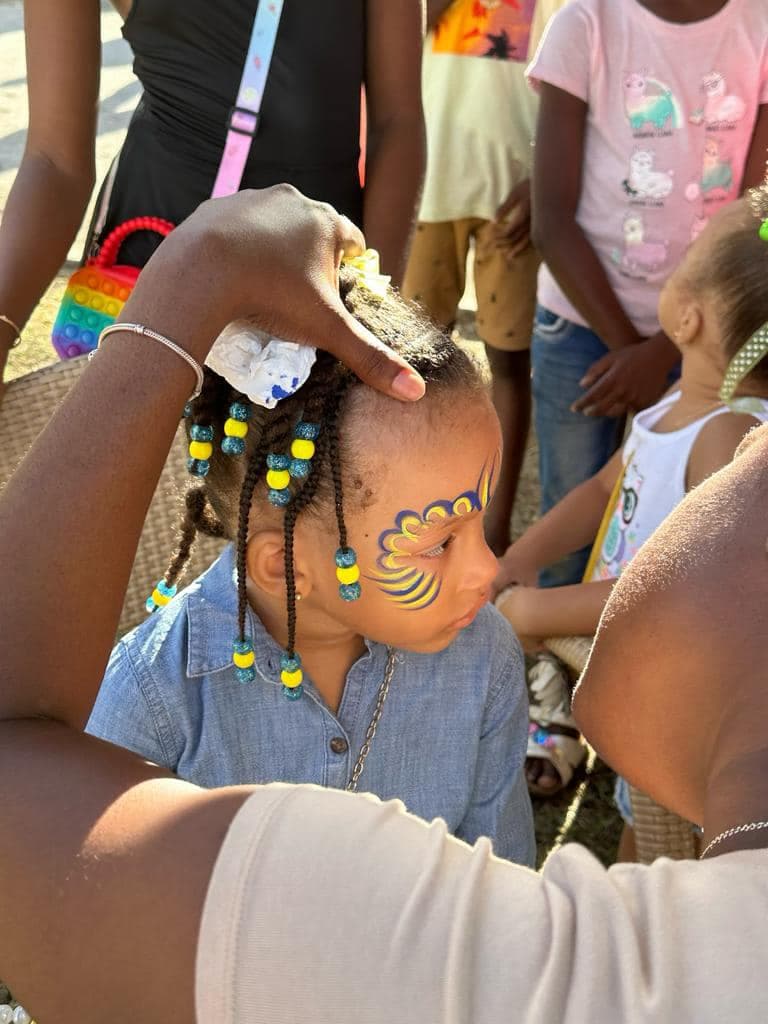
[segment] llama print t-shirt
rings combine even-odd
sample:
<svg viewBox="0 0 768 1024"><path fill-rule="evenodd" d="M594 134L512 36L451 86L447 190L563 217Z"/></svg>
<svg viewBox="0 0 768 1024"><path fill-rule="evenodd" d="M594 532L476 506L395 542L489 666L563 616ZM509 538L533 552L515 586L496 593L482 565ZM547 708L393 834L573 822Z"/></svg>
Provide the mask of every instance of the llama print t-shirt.
<svg viewBox="0 0 768 1024"><path fill-rule="evenodd" d="M657 302L660 287L717 208L737 197L760 105L768 103L768 2L764 0L730 0L713 16L687 25L660 19L635 0L571 0L554 16L527 73L533 86L545 82L582 99L588 105L581 196L576 218L601 260L621 304L642 337L658 331ZM560 289L545 264L540 271L538 301L556 314L582 324L586 323Z"/></svg>

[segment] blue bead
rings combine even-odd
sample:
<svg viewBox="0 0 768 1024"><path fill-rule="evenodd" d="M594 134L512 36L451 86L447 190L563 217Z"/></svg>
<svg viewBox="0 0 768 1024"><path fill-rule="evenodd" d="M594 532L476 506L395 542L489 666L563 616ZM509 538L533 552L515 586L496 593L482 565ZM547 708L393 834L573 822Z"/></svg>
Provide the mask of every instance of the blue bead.
<svg viewBox="0 0 768 1024"><path fill-rule="evenodd" d="M310 423L301 420L296 426L294 434L295 438L314 441L319 436L320 430L318 425Z"/></svg>
<svg viewBox="0 0 768 1024"><path fill-rule="evenodd" d="M183 414L184 418L189 418L192 414L192 408L191 403L187 402L184 407Z"/></svg>
<svg viewBox="0 0 768 1024"><path fill-rule="evenodd" d="M243 438L231 436L227 436L222 440L221 448L224 453L229 455L236 456L242 455L245 450L245 439Z"/></svg>
<svg viewBox="0 0 768 1024"><path fill-rule="evenodd" d="M291 492L287 489L280 490L270 489L268 492L268 499L271 504L278 508L285 507L291 502L292 498Z"/></svg>
<svg viewBox="0 0 768 1024"><path fill-rule="evenodd" d="M165 580L162 579L157 582L156 588L160 594L170 599L176 596L177 590L177 585L170 585L166 584Z"/></svg>
<svg viewBox="0 0 768 1024"><path fill-rule="evenodd" d="M309 475L311 468L311 460L292 458L289 467L289 472L292 478L302 479L307 477Z"/></svg>
<svg viewBox="0 0 768 1024"><path fill-rule="evenodd" d="M230 418L243 422L247 421L249 417L249 407L246 403L235 402L230 406L229 413Z"/></svg>
<svg viewBox="0 0 768 1024"><path fill-rule="evenodd" d="M302 698L303 688L302 684L300 684L294 688L283 687L283 693L286 699L292 701Z"/></svg>
<svg viewBox="0 0 768 1024"><path fill-rule="evenodd" d="M157 606L154 601L151 595L147 599L145 603L145 608L147 613L151 614L157 610Z"/></svg>
<svg viewBox="0 0 768 1024"><path fill-rule="evenodd" d="M350 568L356 564L356 554L353 548L347 547L337 549L335 556L335 563L338 568Z"/></svg>
<svg viewBox="0 0 768 1024"><path fill-rule="evenodd" d="M190 438L194 441L209 442L213 440L214 432L212 426L208 425L193 424L190 428Z"/></svg>
<svg viewBox="0 0 768 1024"><path fill-rule="evenodd" d="M361 587L359 583L356 582L351 584L341 584L339 587L339 593L343 601L352 602L358 600L361 595Z"/></svg>
<svg viewBox="0 0 768 1024"><path fill-rule="evenodd" d="M301 666L301 658L296 652L294 655L290 657L287 653L282 655L280 665L282 671L291 672L298 671Z"/></svg>
<svg viewBox="0 0 768 1024"><path fill-rule="evenodd" d="M233 652L239 654L244 654L251 653L253 649L251 640L246 638L242 639L236 638L233 642Z"/></svg>
<svg viewBox="0 0 768 1024"><path fill-rule="evenodd" d="M237 681L243 684L247 684L253 682L256 676L255 667L251 666L247 668L243 668L235 667L235 673Z"/></svg>
<svg viewBox="0 0 768 1024"><path fill-rule="evenodd" d="M208 460L198 460L191 457L187 459L187 468L190 473L195 476L204 477L208 474L210 466Z"/></svg>
<svg viewBox="0 0 768 1024"><path fill-rule="evenodd" d="M266 463L269 470L283 471L288 469L291 461L290 456L281 454L270 453L267 457Z"/></svg>

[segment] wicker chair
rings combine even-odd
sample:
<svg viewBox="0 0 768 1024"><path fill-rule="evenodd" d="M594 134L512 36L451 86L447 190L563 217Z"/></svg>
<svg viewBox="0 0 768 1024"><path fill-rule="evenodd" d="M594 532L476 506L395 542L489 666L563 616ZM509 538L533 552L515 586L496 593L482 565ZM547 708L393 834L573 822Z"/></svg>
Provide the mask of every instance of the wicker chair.
<svg viewBox="0 0 768 1024"><path fill-rule="evenodd" d="M145 618L145 599L166 565L174 544L176 527L181 509L181 496L189 479L186 472L186 450L183 427L179 427L179 433L168 457L146 519L127 590L119 626L120 634L132 628ZM18 463L29 449L53 412L79 378L87 364L87 357L81 357L48 366L11 382L0 405L0 489L2 489ZM194 546L187 577L192 579L206 568L220 552L223 542L200 536Z"/></svg>
<svg viewBox="0 0 768 1024"><path fill-rule="evenodd" d="M636 788L630 786L630 793L638 862L647 864L662 856L674 859L694 859L697 855L696 838L692 824L664 808ZM585 668L591 647L591 639L587 637L561 637L546 640L546 647L554 654L578 677Z"/></svg>

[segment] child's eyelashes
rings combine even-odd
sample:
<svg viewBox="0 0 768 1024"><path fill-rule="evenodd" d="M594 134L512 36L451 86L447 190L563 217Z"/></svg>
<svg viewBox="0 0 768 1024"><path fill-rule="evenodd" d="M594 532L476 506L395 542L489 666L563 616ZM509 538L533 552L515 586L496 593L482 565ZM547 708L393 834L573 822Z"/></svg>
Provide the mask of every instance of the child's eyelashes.
<svg viewBox="0 0 768 1024"><path fill-rule="evenodd" d="M418 557L423 558L439 558L444 554L455 538L451 534L447 538L434 547L422 552L418 553Z"/></svg>

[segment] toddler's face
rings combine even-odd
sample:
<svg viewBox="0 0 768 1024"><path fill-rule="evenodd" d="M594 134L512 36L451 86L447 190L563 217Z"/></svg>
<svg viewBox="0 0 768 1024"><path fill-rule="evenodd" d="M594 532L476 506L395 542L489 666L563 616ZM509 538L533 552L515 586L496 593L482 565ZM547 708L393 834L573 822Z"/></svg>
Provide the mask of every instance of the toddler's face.
<svg viewBox="0 0 768 1024"><path fill-rule="evenodd" d="M446 415L436 416L435 411L393 408L393 412L404 419L397 426L369 423L368 430L376 452L365 465L364 480L353 478L344 506L350 545L355 549L361 574L362 597L348 605L339 598L331 560L324 544L315 544L317 561L313 573L318 597L333 620L372 640L423 653L438 651L449 645L489 599L491 584L497 572L497 561L484 540L483 518L494 491L501 461L501 436L495 412L485 395L467 400L467 408L451 408Z"/></svg>

